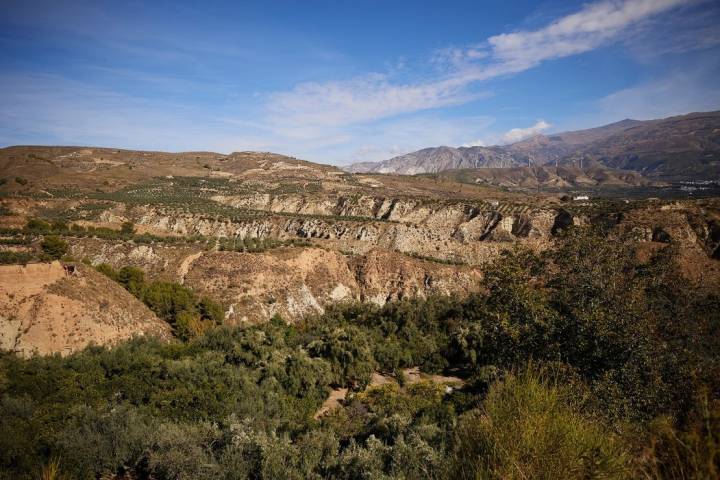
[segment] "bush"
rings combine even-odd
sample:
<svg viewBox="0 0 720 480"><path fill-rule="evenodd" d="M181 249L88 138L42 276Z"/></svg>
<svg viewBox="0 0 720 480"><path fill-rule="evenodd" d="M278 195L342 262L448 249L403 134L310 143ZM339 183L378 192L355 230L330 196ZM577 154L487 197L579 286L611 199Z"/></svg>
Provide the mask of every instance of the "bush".
<svg viewBox="0 0 720 480"><path fill-rule="evenodd" d="M124 266L114 275L114 279L124 286L132 294L137 297L142 297L145 285L144 272L137 268L128 266Z"/></svg>
<svg viewBox="0 0 720 480"><path fill-rule="evenodd" d="M160 318L166 321L174 327L176 336L184 340L189 340L204 333L211 328L221 324L224 319L224 310L222 306L208 297L197 298L196 294L190 289L178 283L158 281L149 283L145 281L144 272L136 267L126 266L116 271L110 264L100 264L95 268L100 272L119 283L127 290L142 301Z"/></svg>
<svg viewBox="0 0 720 480"><path fill-rule="evenodd" d="M118 274L116 270L110 265L106 263L101 263L95 267L97 271L107 276L113 280L118 282Z"/></svg>
<svg viewBox="0 0 720 480"><path fill-rule="evenodd" d="M68 230L68 226L66 222L62 220L54 220L51 226L52 231L57 232L64 232Z"/></svg>
<svg viewBox="0 0 720 480"><path fill-rule="evenodd" d="M146 478L487 478L716 478L718 473L720 370L720 295L712 288L691 285L678 274L673 244L642 265L636 265L632 248L621 238L608 239L581 228L571 228L558 240L560 249L540 256L524 251L511 252L486 267L481 292L466 299L439 297L386 303L383 307L356 303L326 308L325 312L288 326L278 315L263 325L209 328L223 320L221 306L174 282L147 282L140 270L99 265L98 270L122 283L171 324L185 343L136 338L110 348L90 347L74 355L24 359L0 352L0 478L36 479L40 467L59 457L61 473L77 478L127 477ZM409 378L363 389L375 371L389 372L412 367L467 379L463 387L450 390L436 383ZM313 418L332 388L341 395L340 385L351 387L343 401L317 420Z"/></svg>
<svg viewBox="0 0 720 480"><path fill-rule="evenodd" d="M121 226L120 232L127 235L131 235L135 233L135 226L133 222L124 222Z"/></svg>
<svg viewBox="0 0 720 480"><path fill-rule="evenodd" d="M32 219L27 222L25 229L28 231L35 233L41 233L50 232L51 228L50 224L42 220L38 219Z"/></svg>
<svg viewBox="0 0 720 480"><path fill-rule="evenodd" d="M65 241L54 235L51 235L44 238L40 245L44 254L48 259L53 260L58 260L66 254L68 250L68 245Z"/></svg>
<svg viewBox="0 0 720 480"><path fill-rule="evenodd" d="M142 293L142 299L148 306L152 310L161 318L174 325L176 317L183 311L195 312L195 296L191 290L177 283L171 282L156 281L149 284L145 287Z"/></svg>
<svg viewBox="0 0 720 480"><path fill-rule="evenodd" d="M547 381L537 372L529 369L522 373L510 375L502 381L492 385L481 409L468 412L461 418L456 439L456 478L531 478L536 479L579 478L627 478L630 472L629 448L592 418L582 413L581 408L573 399L573 395L565 388Z"/></svg>
<svg viewBox="0 0 720 480"><path fill-rule="evenodd" d="M26 264L31 261L34 257L32 254L24 252L4 251L0 251L0 264Z"/></svg>
<svg viewBox="0 0 720 480"><path fill-rule="evenodd" d="M16 182L21 185L24 186L28 184L28 180L22 177L19 176L15 178L15 180Z"/></svg>
<svg viewBox="0 0 720 480"><path fill-rule="evenodd" d="M689 423L683 429L679 429L669 417L661 417L652 422L649 444L641 458L638 475L647 478L663 479L668 478L684 478L701 479L720 478L720 399L711 400L704 395L698 403L698 409L692 413Z"/></svg>

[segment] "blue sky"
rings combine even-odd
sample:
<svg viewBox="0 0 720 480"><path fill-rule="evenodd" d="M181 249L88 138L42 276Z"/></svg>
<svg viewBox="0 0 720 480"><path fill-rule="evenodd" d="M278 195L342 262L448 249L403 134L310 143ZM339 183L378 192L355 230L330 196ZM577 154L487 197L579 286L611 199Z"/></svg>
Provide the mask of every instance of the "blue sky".
<svg viewBox="0 0 720 480"><path fill-rule="evenodd" d="M314 161L336 164L380 160L428 146L508 143L535 134L591 127L626 118L646 119L720 108L720 3L712 0L606 0L585 2L529 1L272 1L138 2L4 0L0 17L0 144L91 145L153 150L274 151Z"/></svg>

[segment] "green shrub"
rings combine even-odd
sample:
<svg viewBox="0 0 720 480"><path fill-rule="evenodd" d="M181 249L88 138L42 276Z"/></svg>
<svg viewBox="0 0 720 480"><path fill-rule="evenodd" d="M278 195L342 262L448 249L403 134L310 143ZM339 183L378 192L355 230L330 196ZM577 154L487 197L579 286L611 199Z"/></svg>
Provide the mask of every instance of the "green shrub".
<svg viewBox="0 0 720 480"><path fill-rule="evenodd" d="M224 317L224 310L222 306L208 297L198 298L192 290L178 283L158 281L146 282L144 272L136 267L126 266L117 271L109 264L100 264L95 268L100 272L119 283L127 290L142 301L160 318L166 321L174 327L176 336L184 340L189 340L200 335L215 326L222 324Z"/></svg>
<svg viewBox="0 0 720 480"><path fill-rule="evenodd" d="M524 251L510 252L486 267L481 292L464 299L444 297L389 302L382 307L357 303L338 305L289 326L277 315L264 324L212 328L223 319L221 306L176 283L146 281L140 270L99 265L98 270L119 281L170 323L183 342L134 339L109 348L91 347L72 355L23 359L0 352L0 478L37 479L40 467L60 458L60 472L72 478L316 478L716 478L718 473L718 396L720 392L720 296L715 289L692 285L676 273L677 250L671 245L642 265L636 265L632 248L621 238L609 239L595 232L573 227L559 242L559 249L540 256ZM390 372L419 365L423 372L465 377L464 387L450 390L435 383L408 378L364 389L374 371ZM313 418L330 391L341 394L340 386L350 387L344 400L317 420Z"/></svg>
<svg viewBox="0 0 720 480"><path fill-rule="evenodd" d="M126 266L120 269L115 275L114 279L122 285L131 293L136 297L140 297L143 295L145 286L144 272L140 269L134 267Z"/></svg>
<svg viewBox="0 0 720 480"><path fill-rule="evenodd" d="M25 229L28 231L35 233L43 233L51 231L51 225L43 220L37 219L32 219L27 222Z"/></svg>
<svg viewBox="0 0 720 480"><path fill-rule="evenodd" d="M54 221L53 222L51 226L51 230L55 232L64 232L68 230L68 226L66 222L62 220L59 219Z"/></svg>
<svg viewBox="0 0 720 480"><path fill-rule="evenodd" d="M95 267L97 271L107 276L113 280L118 281L118 274L116 270L110 265L106 263L101 263Z"/></svg>
<svg viewBox="0 0 720 480"><path fill-rule="evenodd" d="M58 260L66 254L68 250L68 243L53 234L44 238L40 245L44 255L51 260Z"/></svg>
<svg viewBox="0 0 720 480"><path fill-rule="evenodd" d="M653 421L650 427L650 438L647 446L641 457L638 476L655 479L678 478L706 479L720 478L720 399L709 399L706 392L701 398L687 425L680 430L669 417L661 417Z"/></svg>
<svg viewBox="0 0 720 480"><path fill-rule="evenodd" d="M197 305L200 316L203 320L208 320L215 324L219 325L223 322L225 314L222 306L207 296L203 296L200 300Z"/></svg>
<svg viewBox="0 0 720 480"><path fill-rule="evenodd" d="M4 251L0 251L0 264L26 264L31 261L34 257L32 254L24 252Z"/></svg>
<svg viewBox="0 0 720 480"><path fill-rule="evenodd" d="M191 290L177 283L169 282L158 281L147 284L142 293L142 299L148 306L152 310L161 318L173 324L178 314L184 311L195 311L195 296Z"/></svg>
<svg viewBox="0 0 720 480"><path fill-rule="evenodd" d="M509 375L502 381L492 385L481 409L468 412L461 419L457 433L456 460L456 478L549 479L628 478L630 473L629 448L593 418L583 414L580 406L574 402L572 394L563 387L545 380L539 373L529 369L522 373Z"/></svg>
<svg viewBox="0 0 720 480"><path fill-rule="evenodd" d="M28 184L28 180L23 177L18 176L15 179L16 182L21 185L24 186Z"/></svg>
<svg viewBox="0 0 720 480"><path fill-rule="evenodd" d="M124 222L121 226L120 232L127 235L131 235L135 233L135 226L133 222Z"/></svg>

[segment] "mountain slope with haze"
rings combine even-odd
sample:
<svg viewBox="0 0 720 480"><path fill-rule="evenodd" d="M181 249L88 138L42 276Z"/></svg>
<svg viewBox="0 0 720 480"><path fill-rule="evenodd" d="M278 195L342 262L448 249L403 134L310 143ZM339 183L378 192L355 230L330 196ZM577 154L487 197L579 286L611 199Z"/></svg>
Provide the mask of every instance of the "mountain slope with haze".
<svg viewBox="0 0 720 480"><path fill-rule="evenodd" d="M550 164L584 166L592 163L614 169L630 170L663 180L707 180L720 179L720 112L694 113L657 120L641 121L628 119L596 128L548 135L538 135L506 146L453 148L445 146L428 148L375 163L367 162L350 165L347 170L353 172L411 174L434 173L448 170L486 168L501 168L546 165Z"/></svg>

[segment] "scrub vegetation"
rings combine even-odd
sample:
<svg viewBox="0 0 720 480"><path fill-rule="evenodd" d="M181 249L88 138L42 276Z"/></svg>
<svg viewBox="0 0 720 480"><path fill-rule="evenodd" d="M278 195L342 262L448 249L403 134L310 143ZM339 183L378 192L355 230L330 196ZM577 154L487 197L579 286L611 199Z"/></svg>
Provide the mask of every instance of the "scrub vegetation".
<svg viewBox="0 0 720 480"><path fill-rule="evenodd" d="M170 343L140 337L113 347L90 347L73 355L22 359L10 353L0 355L0 478L33 479L49 472L57 478L251 479L302 478L506 479L605 478L718 478L720 470L720 293L690 284L677 273L674 244L666 245L640 264L630 242L608 241L602 231L569 229L558 248L542 255L519 249L505 253L486 269L481 292L464 299L440 297L399 301L381 307L358 303L339 305L292 325L277 317L259 326L216 326L221 308L180 285L146 281L139 269L99 267L174 326L178 339ZM463 378L463 387L454 389L430 381L406 382L402 370L409 367ZM316 413L332 389L348 388L344 404L315 419ZM398 382L372 383L373 371L395 376ZM202 328L186 327L186 316L202 322Z"/></svg>

